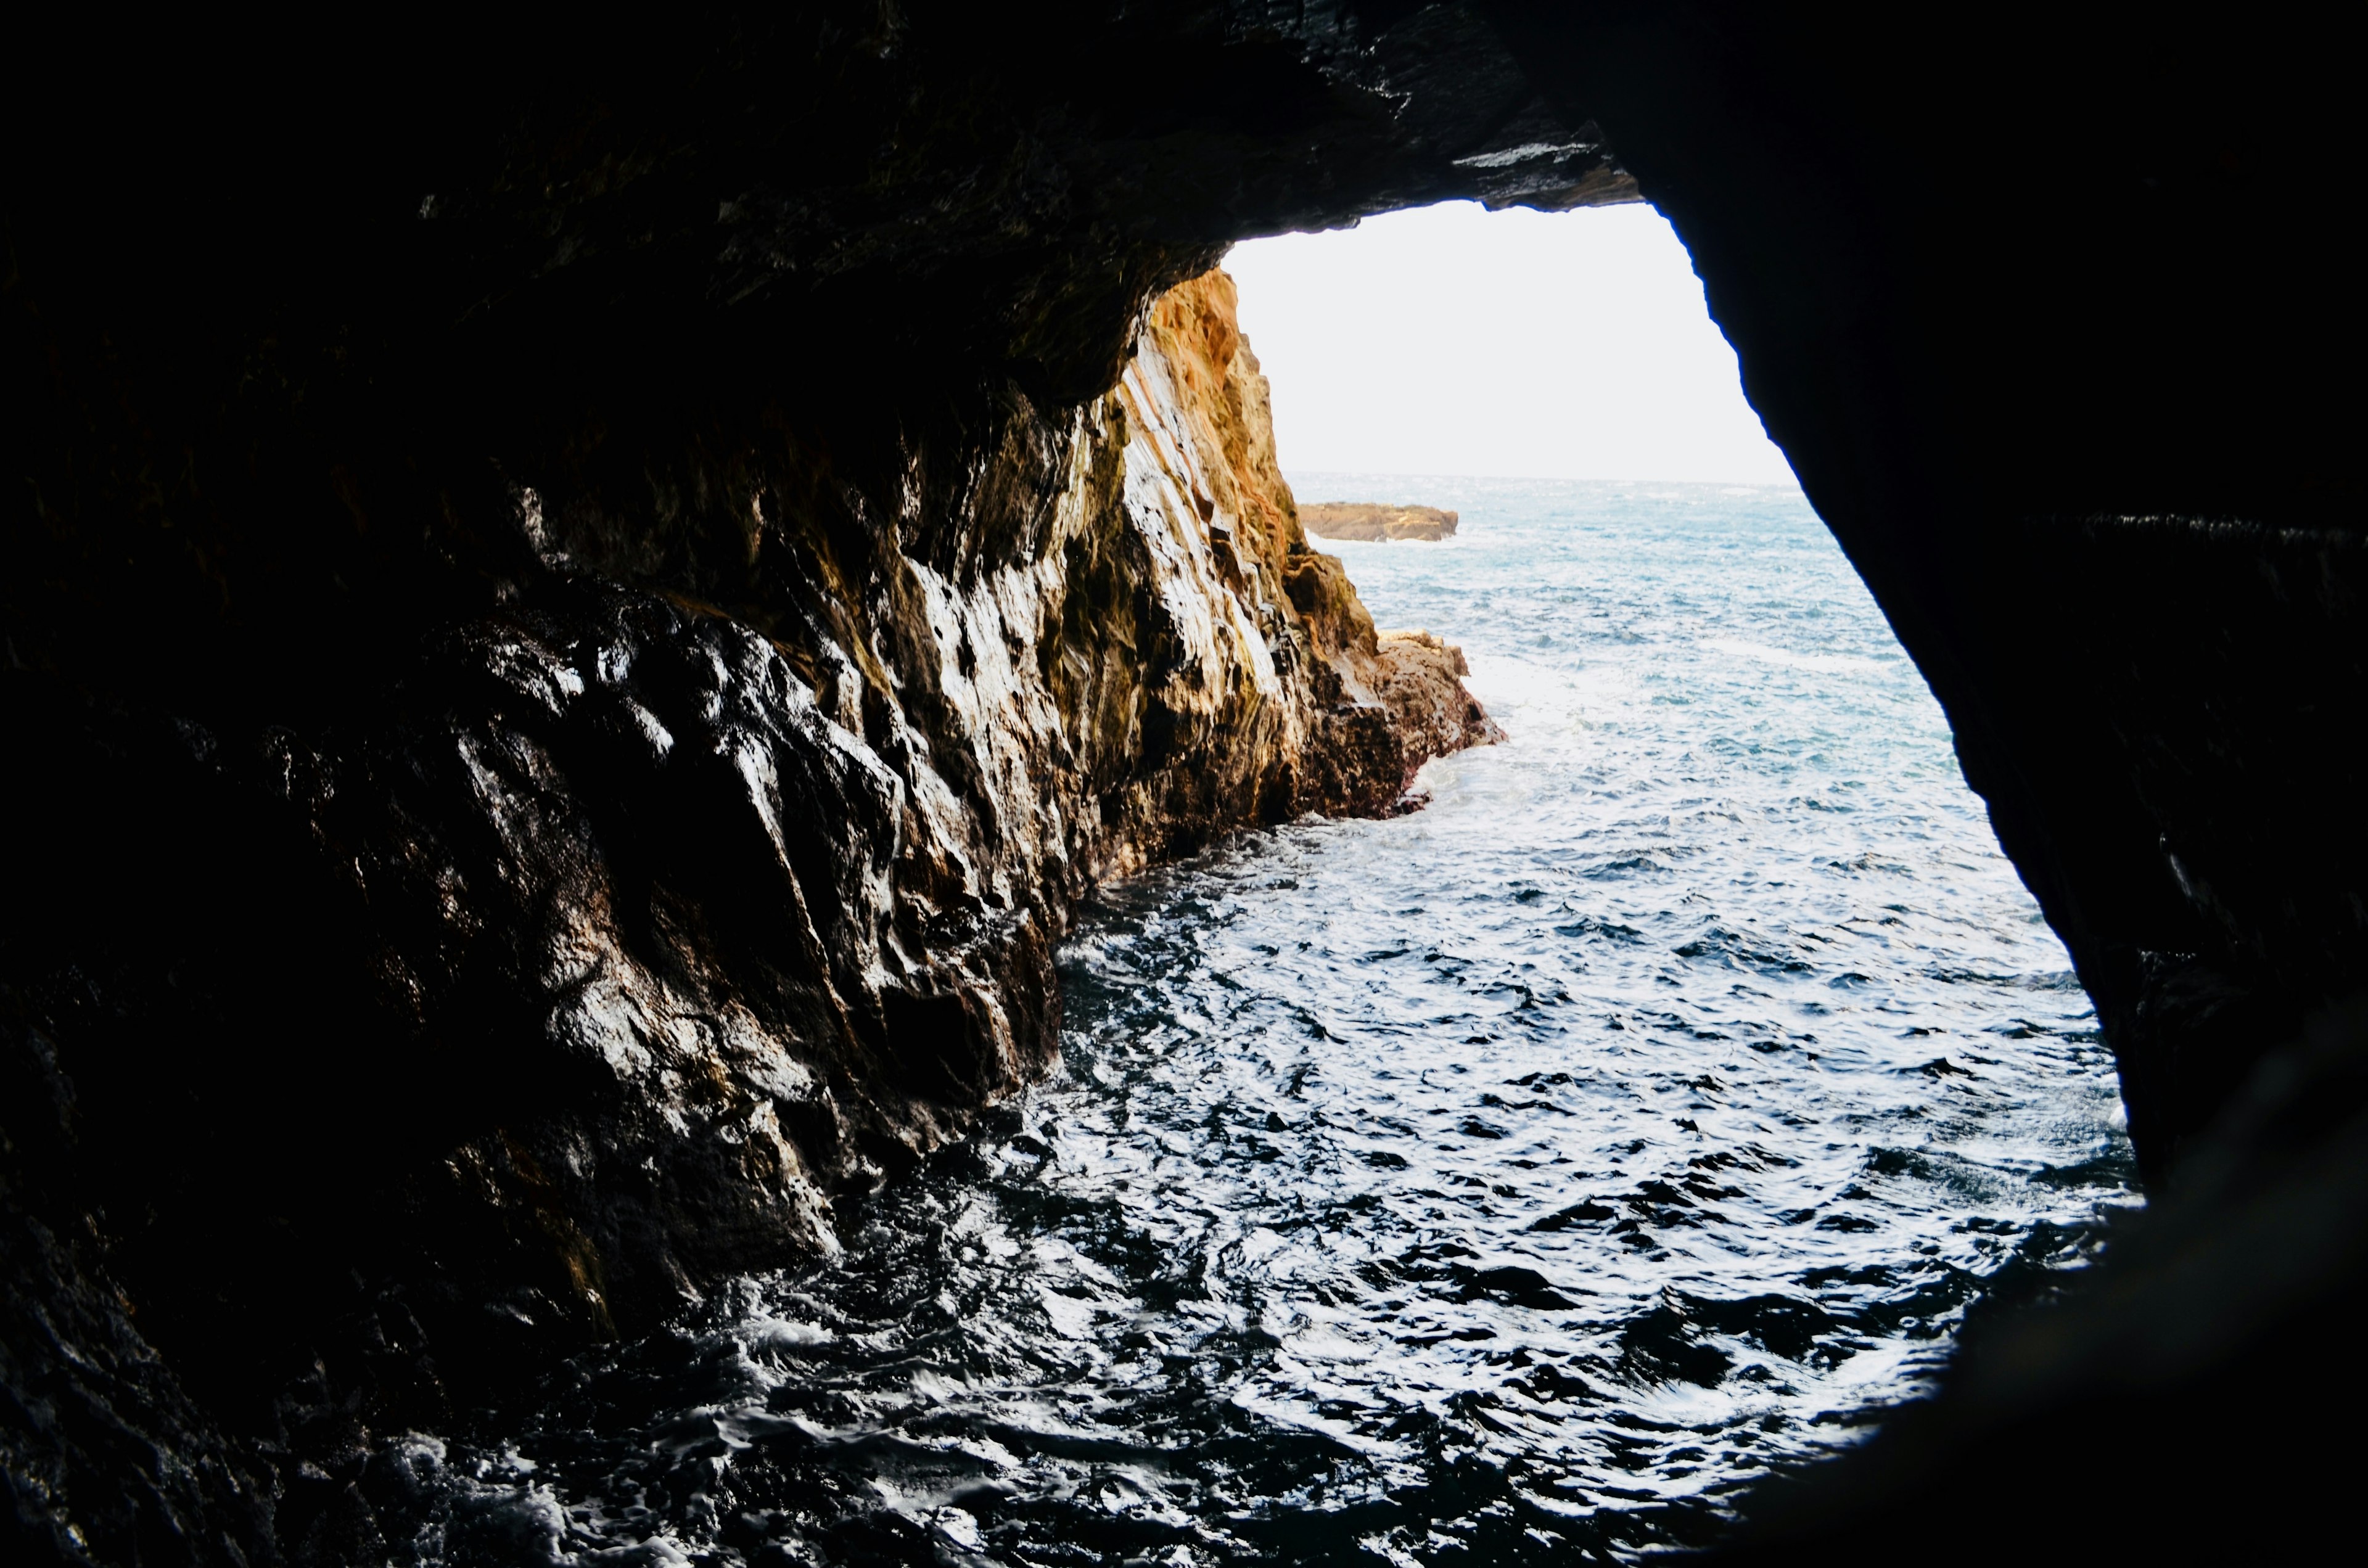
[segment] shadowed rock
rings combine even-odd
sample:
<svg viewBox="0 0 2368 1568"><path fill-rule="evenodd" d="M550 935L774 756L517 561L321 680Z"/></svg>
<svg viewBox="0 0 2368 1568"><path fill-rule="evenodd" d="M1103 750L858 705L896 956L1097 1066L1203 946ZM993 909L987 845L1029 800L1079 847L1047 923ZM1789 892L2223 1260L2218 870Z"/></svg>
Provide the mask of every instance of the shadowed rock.
<svg viewBox="0 0 2368 1568"><path fill-rule="evenodd" d="M568 1349L650 1328L721 1277L833 1252L835 1199L907 1167L1058 1057L1053 949L1075 900L1099 882L1198 848L1229 829L1314 812L1391 812L1429 756L1497 737L1437 639L1381 641L1337 560L1310 551L1275 460L1265 382L1235 322L1231 280L1212 272L1155 301L1116 388L1058 415L1012 398L977 466L882 494L820 483L795 449L744 495L741 612L640 581L629 536L526 483L507 495L510 579L479 610L416 624L320 713L259 718L219 704L172 711L19 670L6 687L15 733L42 737L41 765L7 779L9 821L51 824L52 837L12 840L5 1048L26 1089L7 1108L11 1239L13 1449L27 1530L129 1541L146 1527L336 1562L380 1551L366 1478L386 1431L450 1424ZM165 1455L142 1490L111 1477L151 1442Z"/></svg>

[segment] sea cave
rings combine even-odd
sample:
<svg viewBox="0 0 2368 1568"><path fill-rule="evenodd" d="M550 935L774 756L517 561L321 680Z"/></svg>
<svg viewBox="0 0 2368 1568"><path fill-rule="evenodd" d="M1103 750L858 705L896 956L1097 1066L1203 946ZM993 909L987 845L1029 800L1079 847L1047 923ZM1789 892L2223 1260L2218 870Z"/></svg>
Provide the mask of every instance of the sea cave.
<svg viewBox="0 0 2368 1568"><path fill-rule="evenodd" d="M1964 908L2031 908L2069 964L2052 1040L1986 1047L2008 1074L2058 1045L2125 1120L2133 1202L2036 1287L1973 1314L1927 1391L1815 1462L1780 1466L1674 1534L1417 1539L1407 1490L1292 1478L1238 1561L1600 1560L1682 1548L1730 1562L2087 1560L2111 1551L2281 1555L2340 1531L2368 1211L2368 840L2352 732L2367 692L2361 497L2345 374L2358 335L2336 218L2343 54L2317 15L2021 7L1873 19L1797 4L1059 5L1028 10L857 2L608 17L471 16L18 24L5 192L4 804L0 804L0 1546L25 1563L1170 1562L1225 1557L1122 1529L1019 1550L992 1488L820 1533L757 1495L808 1458L813 1422L722 1429L697 1391L754 1342L699 1327L821 1259L993 1260L998 1242L933 1196L947 1171L1042 1218L1060 1130L1034 1095L1062 1060L1125 1074L1126 1001L1160 963L1180 996L1236 985L1158 946L1155 894L1317 908L1326 835L1424 834L1419 781L1496 766L1455 638L1392 630L1302 518L1287 484L1224 257L1235 244L1456 200L1551 212L1647 202L1670 222L1804 501L1747 520L1851 619L1815 673L1896 681L2005 859ZM524 1422L576 1400L608 1400L631 1454L723 1459L676 1506L702 1556L626 1517L592 1551L529 1510L456 1524L477 1494L537 1497ZM1621 1377L1707 1390L1742 1364L1690 1328L1632 1324ZM1440 1253L1428 1278L1483 1312L1562 1312L1568 1280ZM1465 1118L1445 1180L1554 1187L1496 1101ZM1641 1174L1637 1203L1710 1204L1747 1156L1678 1097L1691 1190ZM1805 1367L1832 1324L1759 1295L1689 1308ZM1238 970L1286 1010L1319 960L1242 937ZM1625 1221L1574 1186L1547 1233L1590 1234ZM1372 1152L1355 1198L1382 1222L1403 1157ZM1438 1471L1489 1506L1503 1478L1484 1455ZM1551 855L1503 875L1513 902L1554 897ZM848 1324L892 1286L858 1269L833 1288ZM1586 1375L1520 1362L1524 1386L1583 1399ZM1226 1137L1286 1136L1302 1114L1278 1102ZM1497 1059L1478 1025L1423 1071ZM1340 953L1429 961L1343 923ZM1966 1069L1916 1043L1919 1085ZM1789 962L1718 928L1744 968Z"/></svg>

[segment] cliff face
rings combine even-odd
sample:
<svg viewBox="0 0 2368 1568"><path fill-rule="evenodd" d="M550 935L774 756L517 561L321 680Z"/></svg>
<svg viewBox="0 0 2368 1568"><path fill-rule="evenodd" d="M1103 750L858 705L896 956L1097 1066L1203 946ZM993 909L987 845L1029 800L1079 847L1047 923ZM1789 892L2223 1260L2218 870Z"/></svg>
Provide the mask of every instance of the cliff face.
<svg viewBox="0 0 2368 1568"><path fill-rule="evenodd" d="M1187 497L1210 540L1210 576L1193 602L1256 604L1269 619L1282 676L1303 676L1276 691L1255 656L1258 639L1237 626L1234 645L1251 652L1248 705L1279 726L1268 776L1255 784L1227 782L1222 819L1282 811L1372 812L1390 810L1428 757L1502 737L1460 685L1466 670L1460 652L1423 634L1379 634L1337 559L1311 550L1276 460L1267 384L1238 329L1232 279L1216 271L1172 290L1155 305L1118 396L1147 446L1141 465ZM1161 842L1156 827L1133 835L1134 844ZM1218 728L1258 721L1215 715Z"/></svg>
<svg viewBox="0 0 2368 1568"><path fill-rule="evenodd" d="M795 494L787 463L745 506L744 570L741 615L655 585L603 514L566 514L524 484L509 499L526 563L490 611L423 628L340 721L314 725L143 710L19 676L18 733L45 736L50 767L13 805L59 824L115 824L111 844L85 829L64 857L18 851L10 887L48 926L12 931L7 978L12 1153L42 1146L58 1208L102 1217L79 1239L30 1218L10 1252L12 1297L83 1312L48 1312L46 1364L9 1369L20 1408L72 1406L117 1426L165 1419L164 1449L206 1455L175 1379L241 1437L295 1457L245 1503L282 1488L280 1536L313 1509L334 1555L368 1542L359 1504L302 1468L393 1422L434 1423L559 1348L651 1324L721 1275L833 1248L832 1196L906 1165L1055 1060L1059 1007L1051 958L1073 900L1094 883L1194 849L1230 828L1305 813L1390 812L1423 760L1493 733L1436 639L1379 639L1336 560L1310 551L1275 462L1264 381L1236 324L1231 280L1214 272L1158 299L1116 390L1067 413L1007 400L981 461L939 491L916 452L901 494ZM74 1474L72 1409L44 1425L60 1523L107 1482ZM87 1369L93 1339L152 1361L166 1416L123 1411L132 1381Z"/></svg>

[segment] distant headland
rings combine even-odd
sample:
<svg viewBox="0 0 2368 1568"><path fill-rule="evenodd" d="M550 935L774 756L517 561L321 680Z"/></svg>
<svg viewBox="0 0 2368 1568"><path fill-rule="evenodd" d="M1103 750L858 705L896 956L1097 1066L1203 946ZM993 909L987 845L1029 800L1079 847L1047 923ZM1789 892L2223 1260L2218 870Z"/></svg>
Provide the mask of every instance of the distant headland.
<svg viewBox="0 0 2368 1568"><path fill-rule="evenodd" d="M1457 530L1459 513L1419 506L1398 506L1354 503L1302 504L1298 508L1299 519L1307 533L1332 540L1417 540L1436 541L1453 535Z"/></svg>

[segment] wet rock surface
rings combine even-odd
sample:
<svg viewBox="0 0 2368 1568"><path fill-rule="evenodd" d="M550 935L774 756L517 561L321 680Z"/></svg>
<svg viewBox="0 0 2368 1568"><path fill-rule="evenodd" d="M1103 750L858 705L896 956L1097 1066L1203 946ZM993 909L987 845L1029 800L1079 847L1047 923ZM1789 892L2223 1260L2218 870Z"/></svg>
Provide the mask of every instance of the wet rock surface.
<svg viewBox="0 0 2368 1568"><path fill-rule="evenodd" d="M1395 718L1407 761L1422 756L1443 756L1472 745L1491 744L1504 737L1501 730L1466 689L1462 679L1470 673L1463 653L1428 631L1381 632L1378 642L1382 666L1381 695ZM1411 786L1414 777L1409 771L1405 781Z"/></svg>
<svg viewBox="0 0 2368 1568"><path fill-rule="evenodd" d="M1308 503L1301 507L1302 519L1308 531L1324 538L1361 540L1410 540L1435 541L1454 535L1460 519L1456 512L1418 506L1396 506L1360 503Z"/></svg>
<svg viewBox="0 0 2368 1568"><path fill-rule="evenodd" d="M186 1538L272 1527L283 1550L329 1562L377 1551L365 1477L382 1431L446 1422L559 1352L655 1324L722 1276L834 1252L834 1199L908 1167L1057 1056L1053 946L1082 892L1242 826L1316 812L1387 812L1428 757L1496 736L1437 638L1379 640L1337 561L1310 551L1275 463L1263 381L1235 320L1230 280L1212 273L1157 301L1119 388L1057 419L1014 402L1002 444L961 497L907 496L909 526L830 537L862 517L794 513L769 490L748 497L749 560L786 554L804 593L770 605L766 631L704 601L632 584L614 539L516 489L512 524L532 563L486 613L423 628L338 714L312 724L197 718L101 701L22 670L10 683L13 728L47 738L42 767L12 779L15 821L72 824L66 841L16 845L6 994L12 1059L31 1080L11 1104L11 1153L41 1139L64 1207L85 1206L92 1242L78 1252L12 1203L12 1294L37 1324L9 1385L23 1405L28 1528L136 1530L143 1509ZM151 1499L90 1506L123 1457L80 1436L58 1402L82 1400L160 1456Z"/></svg>

